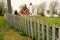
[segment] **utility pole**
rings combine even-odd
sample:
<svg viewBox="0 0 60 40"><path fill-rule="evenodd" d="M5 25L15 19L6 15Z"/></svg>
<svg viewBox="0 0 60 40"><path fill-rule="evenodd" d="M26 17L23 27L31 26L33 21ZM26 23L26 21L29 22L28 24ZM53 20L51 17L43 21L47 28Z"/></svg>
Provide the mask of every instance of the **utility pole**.
<svg viewBox="0 0 60 40"><path fill-rule="evenodd" d="M12 15L12 9L11 4L11 0L7 0L8 9L8 13L11 13Z"/></svg>

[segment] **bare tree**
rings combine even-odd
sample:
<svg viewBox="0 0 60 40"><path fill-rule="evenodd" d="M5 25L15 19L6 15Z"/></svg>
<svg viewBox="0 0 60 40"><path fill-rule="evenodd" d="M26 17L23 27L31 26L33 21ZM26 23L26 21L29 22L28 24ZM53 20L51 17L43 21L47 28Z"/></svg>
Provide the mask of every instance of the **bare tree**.
<svg viewBox="0 0 60 40"><path fill-rule="evenodd" d="M7 0L8 9L8 13L12 13L11 2L11 0Z"/></svg>
<svg viewBox="0 0 60 40"><path fill-rule="evenodd" d="M41 3L38 7L38 14L40 14L44 15L44 11L46 6L46 2Z"/></svg>
<svg viewBox="0 0 60 40"><path fill-rule="evenodd" d="M51 7L49 7L51 12L52 12L52 15L57 14L57 7L59 3L57 2L59 1L52 1L49 6Z"/></svg>

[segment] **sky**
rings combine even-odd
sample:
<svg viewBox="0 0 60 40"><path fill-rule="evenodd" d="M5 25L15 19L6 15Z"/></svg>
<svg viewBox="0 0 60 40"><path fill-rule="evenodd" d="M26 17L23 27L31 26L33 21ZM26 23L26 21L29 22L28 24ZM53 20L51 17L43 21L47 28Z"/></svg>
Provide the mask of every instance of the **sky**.
<svg viewBox="0 0 60 40"><path fill-rule="evenodd" d="M11 5L12 5L12 8L13 10L19 10L19 7L20 5L25 4L29 5L31 1L34 6L34 4L38 5L43 2L45 1L47 5L52 1L52 0L11 0ZM3 1L6 1L7 2L6 0L3 0ZM0 0L1 2L2 0ZM54 0L53 0L54 1ZM59 1L59 0L58 1Z"/></svg>
<svg viewBox="0 0 60 40"><path fill-rule="evenodd" d="M31 1L33 5L34 4L38 5L43 2L45 1L47 4L53 0L11 0L12 8L15 10L19 10L19 6L23 4L25 4L29 5Z"/></svg>

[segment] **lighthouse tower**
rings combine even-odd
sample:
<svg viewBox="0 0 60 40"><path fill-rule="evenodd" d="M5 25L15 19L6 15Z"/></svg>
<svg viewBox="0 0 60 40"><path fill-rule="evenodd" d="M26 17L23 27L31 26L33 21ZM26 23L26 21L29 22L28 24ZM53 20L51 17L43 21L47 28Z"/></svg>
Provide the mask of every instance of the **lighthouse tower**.
<svg viewBox="0 0 60 40"><path fill-rule="evenodd" d="M37 5L32 5L31 1L29 7L30 16L37 16Z"/></svg>
<svg viewBox="0 0 60 40"><path fill-rule="evenodd" d="M29 10L30 12L30 16L32 16L32 3L30 2Z"/></svg>

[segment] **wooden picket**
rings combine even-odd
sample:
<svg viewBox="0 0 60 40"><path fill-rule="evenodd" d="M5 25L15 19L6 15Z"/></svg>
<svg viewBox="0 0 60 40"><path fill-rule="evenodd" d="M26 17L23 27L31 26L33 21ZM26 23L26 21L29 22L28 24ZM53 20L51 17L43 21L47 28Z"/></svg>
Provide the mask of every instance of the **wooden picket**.
<svg viewBox="0 0 60 40"><path fill-rule="evenodd" d="M37 21L31 18L29 19L25 16L21 16L10 14L5 14L4 16L7 22L12 26L18 29L22 32L29 36L30 37L35 40L60 40L60 27L52 24L53 25L48 25L48 23L44 23L44 22Z"/></svg>

